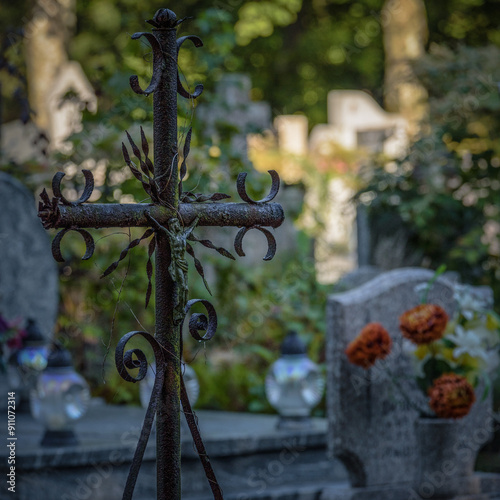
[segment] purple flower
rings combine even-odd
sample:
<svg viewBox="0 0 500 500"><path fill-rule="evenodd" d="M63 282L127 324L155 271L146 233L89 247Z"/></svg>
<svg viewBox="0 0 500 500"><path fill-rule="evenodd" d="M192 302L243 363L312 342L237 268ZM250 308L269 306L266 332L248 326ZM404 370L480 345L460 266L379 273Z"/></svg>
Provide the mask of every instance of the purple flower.
<svg viewBox="0 0 500 500"><path fill-rule="evenodd" d="M10 329L10 325L9 324L1 314L0 315L0 332L4 332Z"/></svg>

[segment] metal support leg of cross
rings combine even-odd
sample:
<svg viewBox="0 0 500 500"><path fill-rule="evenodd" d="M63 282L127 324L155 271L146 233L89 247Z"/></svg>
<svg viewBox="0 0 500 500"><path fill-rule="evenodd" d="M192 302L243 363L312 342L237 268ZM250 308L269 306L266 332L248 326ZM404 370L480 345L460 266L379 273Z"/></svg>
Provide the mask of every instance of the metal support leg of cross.
<svg viewBox="0 0 500 500"><path fill-rule="evenodd" d="M245 191L245 174L238 175L237 190L244 203L217 203L227 195L196 195L182 192L182 180L185 174L185 159L189 152L190 132L184 146L184 159L179 178L177 134L177 93L192 100L201 94L204 86L198 85L192 95L183 87L178 76L177 55L182 44L189 39L197 48L203 45L197 36L176 37L176 28L182 21L169 9L160 9L149 23L154 27L152 32L134 33L133 39L146 37L153 51L153 73L150 85L143 91L135 75L130 78L131 87L138 94L149 95L153 93L154 119L154 165L148 157L149 147L141 130L143 159L140 151L129 135L129 140L140 169L130 159L127 148L123 146L124 158L136 178L141 181L152 202L148 204L86 204L93 191L92 172L84 171L86 185L80 200L69 202L61 192L62 173L56 174L53 181L53 199L44 190L39 207L39 215L45 227L62 229L53 240L53 253L56 260L63 261L59 245L66 231L75 230L83 236L87 249L84 259L90 258L94 251L94 241L85 228L123 227L149 227L142 237L130 243L120 259L143 239L150 237L149 256L155 253L155 291L156 309L154 337L145 332L131 332L124 336L117 347L116 360L120 376L134 383L145 376L148 364L142 351L135 349L125 352L125 344L137 334L146 338L154 350L157 368L155 384L123 497L131 500L144 451L155 415L157 428L157 498L163 500L177 500L181 498L180 450L180 400L215 498L223 498L201 441L182 383L181 370L182 324L192 305L199 303L205 306L208 316L193 313L189 322L190 333L198 340L209 340L215 332L217 321L213 306L206 300L187 300L187 264L184 258L185 249L194 258L194 253L188 241L197 241L227 257L234 258L228 251L214 246L207 240L199 240L191 233L195 226L236 226L240 228L235 240L235 251L243 257L242 240L248 229L259 229L268 240L268 252L263 260L270 260L275 252L275 239L267 227L278 227L284 219L282 206L271 202L279 190L279 176L271 170L272 186L270 194L261 201L253 201ZM134 377L127 370L139 367L139 374ZM116 269L117 261L105 271L105 275ZM153 269L148 268L149 278Z"/></svg>

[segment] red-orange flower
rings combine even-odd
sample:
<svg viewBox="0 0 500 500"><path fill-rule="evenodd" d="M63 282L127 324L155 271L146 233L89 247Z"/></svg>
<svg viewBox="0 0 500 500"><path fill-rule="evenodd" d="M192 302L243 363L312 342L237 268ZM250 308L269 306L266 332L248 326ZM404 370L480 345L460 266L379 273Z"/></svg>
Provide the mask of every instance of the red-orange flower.
<svg viewBox="0 0 500 500"><path fill-rule="evenodd" d="M390 353L392 345L392 341L390 336L386 329L379 323L369 323L363 328L359 334L346 348L345 353L351 363L366 368L371 367L377 359L383 359Z"/></svg>
<svg viewBox="0 0 500 500"><path fill-rule="evenodd" d="M448 320L448 316L442 307L434 304L421 304L402 314L399 319L402 335L416 344L427 344L432 342L441 338L445 330Z"/></svg>
<svg viewBox="0 0 500 500"><path fill-rule="evenodd" d="M468 414L475 401L475 394L472 385L462 376L453 373L449 373L441 376L433 382L433 386L429 389L428 393L430 397L429 405L439 418L461 418Z"/></svg>

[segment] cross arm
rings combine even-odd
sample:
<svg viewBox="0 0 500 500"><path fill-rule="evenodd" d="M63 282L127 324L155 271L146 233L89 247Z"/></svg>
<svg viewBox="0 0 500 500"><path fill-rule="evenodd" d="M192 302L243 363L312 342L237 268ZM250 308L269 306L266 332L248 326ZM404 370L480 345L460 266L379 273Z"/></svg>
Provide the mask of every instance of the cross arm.
<svg viewBox="0 0 500 500"><path fill-rule="evenodd" d="M45 228L57 228L61 229L80 228L135 227L150 227L151 225L145 214L146 210L162 225L166 225L170 218L178 216L185 227L189 225L199 216L198 226L224 226L245 227L260 226L276 228L280 226L284 219L284 211L279 203L259 203L255 204L241 203L180 203L177 211L160 205L150 204L98 204L92 204L40 206L39 215Z"/></svg>

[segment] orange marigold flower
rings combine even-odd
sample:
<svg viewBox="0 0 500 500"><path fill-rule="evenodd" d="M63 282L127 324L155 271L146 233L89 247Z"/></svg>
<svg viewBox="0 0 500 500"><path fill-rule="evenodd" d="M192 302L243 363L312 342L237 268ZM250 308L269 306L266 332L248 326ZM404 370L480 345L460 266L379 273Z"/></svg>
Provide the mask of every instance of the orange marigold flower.
<svg viewBox="0 0 500 500"><path fill-rule="evenodd" d="M351 363L366 368L371 367L377 359L383 359L390 353L392 345L392 340L386 329L379 323L369 323L363 328L359 334L346 348L345 353Z"/></svg>
<svg viewBox="0 0 500 500"><path fill-rule="evenodd" d="M461 418L468 414L475 401L475 394L472 385L462 376L452 373L441 375L437 380L435 380L432 387L430 387L428 393L430 397L429 405L439 418Z"/></svg>
<svg viewBox="0 0 500 500"><path fill-rule="evenodd" d="M442 307L434 304L421 304L402 314L399 319L400 323L400 328L402 335L416 344L427 344L439 339L443 336L448 320L448 316Z"/></svg>

